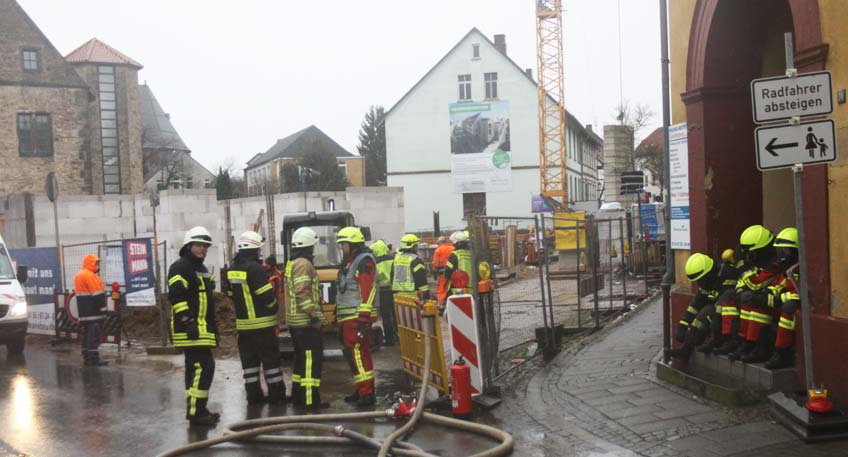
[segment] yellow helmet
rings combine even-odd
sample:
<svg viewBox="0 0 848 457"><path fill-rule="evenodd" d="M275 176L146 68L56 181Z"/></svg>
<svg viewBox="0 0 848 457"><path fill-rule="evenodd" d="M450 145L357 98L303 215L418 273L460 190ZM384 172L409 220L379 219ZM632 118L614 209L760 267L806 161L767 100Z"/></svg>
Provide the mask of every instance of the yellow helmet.
<svg viewBox="0 0 848 457"><path fill-rule="evenodd" d="M780 231L775 239L774 244L775 247L793 248L798 249L798 233L796 228L792 227L788 227Z"/></svg>
<svg viewBox="0 0 848 457"><path fill-rule="evenodd" d="M408 233L401 238L400 249L405 250L412 249L416 249L420 241L419 237L414 234Z"/></svg>
<svg viewBox="0 0 848 457"><path fill-rule="evenodd" d="M350 226L341 229L337 234L336 243L365 243L365 238L363 234L359 228Z"/></svg>
<svg viewBox="0 0 848 457"><path fill-rule="evenodd" d="M732 249L728 249L724 250L721 257L723 262L734 263L734 250Z"/></svg>
<svg viewBox="0 0 848 457"><path fill-rule="evenodd" d="M764 248L770 244L774 238L772 232L768 229L761 225L754 225L747 228L740 237L740 244L749 251L752 251Z"/></svg>
<svg viewBox="0 0 848 457"><path fill-rule="evenodd" d="M685 265L685 272L688 279L692 282L696 281L702 278L713 269L714 262L709 256L699 253L695 253L689 257Z"/></svg>

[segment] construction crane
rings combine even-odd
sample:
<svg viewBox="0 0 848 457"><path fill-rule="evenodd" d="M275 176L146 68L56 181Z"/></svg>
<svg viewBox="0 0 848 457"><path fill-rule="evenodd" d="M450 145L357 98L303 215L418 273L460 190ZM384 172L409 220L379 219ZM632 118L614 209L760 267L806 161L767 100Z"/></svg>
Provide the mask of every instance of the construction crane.
<svg viewBox="0 0 848 457"><path fill-rule="evenodd" d="M562 45L562 0L534 0L536 11L539 130L540 162L540 195L555 210L564 210L568 204L566 161L566 118L564 106L563 52Z"/></svg>

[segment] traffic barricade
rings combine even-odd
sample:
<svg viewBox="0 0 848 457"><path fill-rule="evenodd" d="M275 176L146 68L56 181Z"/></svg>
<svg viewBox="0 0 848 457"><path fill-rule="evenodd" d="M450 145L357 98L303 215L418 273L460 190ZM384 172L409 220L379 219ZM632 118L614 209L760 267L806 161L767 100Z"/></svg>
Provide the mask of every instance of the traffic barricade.
<svg viewBox="0 0 848 457"><path fill-rule="evenodd" d="M480 348L480 334L477 319L477 313L474 299L472 295L465 294L447 297L447 315L450 329L451 353L451 360L455 361L462 357L470 369L471 387L471 393L476 395L482 393L484 388L483 381L483 370L481 366L483 359Z"/></svg>
<svg viewBox="0 0 848 457"><path fill-rule="evenodd" d="M398 332L400 343L403 370L409 375L419 380L423 379L425 344L425 334L423 326L422 307L416 303L414 299L400 295L395 295L394 300L396 312ZM434 320L435 334L428 339L431 346L430 375L430 384L446 395L449 394L449 382L442 340L440 319L437 315Z"/></svg>
<svg viewBox="0 0 848 457"><path fill-rule="evenodd" d="M78 341L81 337L81 326L77 314L76 296L73 290L69 292L56 294L55 295L54 307L55 311L55 335L57 339L61 339ZM101 322L102 332L101 342L113 343L118 345L120 351L120 347L122 330L118 301L108 300L106 315L105 319Z"/></svg>

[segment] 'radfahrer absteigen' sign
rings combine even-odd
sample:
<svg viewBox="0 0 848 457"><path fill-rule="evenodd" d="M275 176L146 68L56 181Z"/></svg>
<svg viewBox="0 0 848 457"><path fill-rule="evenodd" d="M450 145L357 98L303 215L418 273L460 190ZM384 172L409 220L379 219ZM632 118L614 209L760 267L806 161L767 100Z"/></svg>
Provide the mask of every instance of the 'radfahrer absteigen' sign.
<svg viewBox="0 0 848 457"><path fill-rule="evenodd" d="M794 117L804 117L828 114L833 111L831 84L831 73L821 72L802 74L793 78L785 76L753 80L751 85L754 120L759 123L788 119Z"/></svg>

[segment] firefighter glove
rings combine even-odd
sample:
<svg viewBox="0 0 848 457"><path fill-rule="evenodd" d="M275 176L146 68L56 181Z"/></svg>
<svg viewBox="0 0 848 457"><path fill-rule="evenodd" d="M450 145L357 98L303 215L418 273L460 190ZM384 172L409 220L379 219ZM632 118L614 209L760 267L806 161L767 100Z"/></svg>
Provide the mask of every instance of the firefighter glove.
<svg viewBox="0 0 848 457"><path fill-rule="evenodd" d="M684 342L688 327L684 325L679 323L676 329L675 334L675 340L679 342Z"/></svg>
<svg viewBox="0 0 848 457"><path fill-rule="evenodd" d="M180 318L180 322L182 323L186 330L187 335L189 339L199 339L199 331L197 321L193 318L184 314Z"/></svg>

